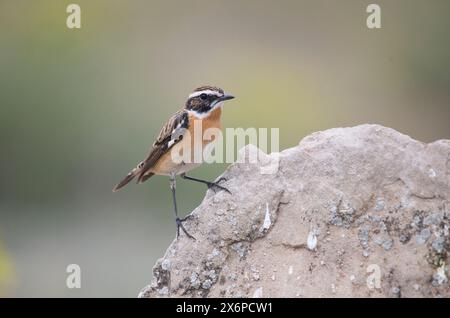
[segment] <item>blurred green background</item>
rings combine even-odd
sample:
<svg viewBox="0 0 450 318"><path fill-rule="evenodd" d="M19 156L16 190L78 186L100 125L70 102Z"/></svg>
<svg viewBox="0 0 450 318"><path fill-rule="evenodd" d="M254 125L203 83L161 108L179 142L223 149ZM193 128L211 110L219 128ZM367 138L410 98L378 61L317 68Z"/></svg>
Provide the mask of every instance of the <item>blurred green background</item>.
<svg viewBox="0 0 450 318"><path fill-rule="evenodd" d="M182 105L192 89L203 84L218 85L238 97L226 106L223 119L224 127L280 127L281 149L297 144L308 133L333 127L370 123L384 124L425 142L450 137L450 43L448 39L450 0L417 0L375 1L382 7L382 30L369 30L366 26L366 7L371 1L292 0L124 1L0 0L0 296L65 297L93 296L134 297L151 279L151 268L176 234L167 178L155 177L142 186L131 185L115 195L110 190L146 153L163 122ZM178 202L183 215L200 203L206 188L181 181L178 185ZM70 31L66 26L66 6L72 2L80 4L82 12L82 29ZM81 289L66 289L66 265L77 263L82 269ZM227 167L217 164L197 169L192 175L212 180Z"/></svg>

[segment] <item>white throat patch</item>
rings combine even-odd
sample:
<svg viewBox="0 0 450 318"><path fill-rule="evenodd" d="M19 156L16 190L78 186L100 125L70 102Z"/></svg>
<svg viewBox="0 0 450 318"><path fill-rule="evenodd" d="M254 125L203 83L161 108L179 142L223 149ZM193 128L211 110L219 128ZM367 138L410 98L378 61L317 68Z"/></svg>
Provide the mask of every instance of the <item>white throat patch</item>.
<svg viewBox="0 0 450 318"><path fill-rule="evenodd" d="M222 108L223 104L223 102L218 102L220 103L215 104L208 112L200 113L196 111L192 110L187 110L188 113L192 115L198 119L203 119L209 116L213 110L214 111L217 108Z"/></svg>

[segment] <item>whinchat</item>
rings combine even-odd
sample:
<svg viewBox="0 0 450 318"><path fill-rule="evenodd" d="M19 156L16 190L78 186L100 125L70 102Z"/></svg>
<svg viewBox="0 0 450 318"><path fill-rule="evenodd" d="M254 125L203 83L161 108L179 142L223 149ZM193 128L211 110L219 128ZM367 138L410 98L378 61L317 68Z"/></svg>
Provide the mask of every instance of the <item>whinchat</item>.
<svg viewBox="0 0 450 318"><path fill-rule="evenodd" d="M193 160L193 156L188 160L179 161L174 159L172 152L175 145L180 146L190 154L194 154L195 139L190 137L195 135L194 127L200 127L203 132L210 128L221 129L221 119L222 109L224 102L235 97L225 93L221 88L210 86L203 86L196 89L189 95L184 108L176 112L164 125L152 146L146 159L142 161L133 169L129 172L123 180L114 187L113 191L115 192L123 187L136 177L138 183L144 182L154 175L162 175L169 176L174 208L178 239L180 227L188 237L194 239L194 237L187 232L183 225L186 218L179 219L178 214L176 200L176 176L179 175L184 179L204 183L210 188L224 190L230 193L226 188L217 184L224 179L221 179L215 182L211 182L187 176L186 173L202 164L202 161ZM206 146L215 140L202 141L202 147ZM202 125L194 125L195 121L199 121ZM184 138L188 133L190 138Z"/></svg>

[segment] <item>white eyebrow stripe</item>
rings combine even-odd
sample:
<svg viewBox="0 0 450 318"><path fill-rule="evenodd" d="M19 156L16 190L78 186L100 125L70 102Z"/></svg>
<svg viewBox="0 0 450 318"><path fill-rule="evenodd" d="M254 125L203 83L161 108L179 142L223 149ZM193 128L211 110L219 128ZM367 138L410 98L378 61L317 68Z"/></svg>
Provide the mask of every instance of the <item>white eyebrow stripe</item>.
<svg viewBox="0 0 450 318"><path fill-rule="evenodd" d="M204 90L191 93L188 98L191 98L199 96L202 94L213 95L219 96L223 95L216 91L207 89L208 90Z"/></svg>

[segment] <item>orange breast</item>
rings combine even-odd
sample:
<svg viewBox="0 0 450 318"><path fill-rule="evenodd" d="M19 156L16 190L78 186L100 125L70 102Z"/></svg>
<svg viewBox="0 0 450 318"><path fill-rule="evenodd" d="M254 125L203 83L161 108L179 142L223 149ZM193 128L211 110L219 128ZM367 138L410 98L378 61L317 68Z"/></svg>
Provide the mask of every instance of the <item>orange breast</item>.
<svg viewBox="0 0 450 318"><path fill-rule="evenodd" d="M214 110L211 113L208 117L202 119L198 119L195 115L190 114L189 117L189 131L191 134L192 141L194 135L195 121L200 121L201 123L202 131L202 135L204 134L206 130L210 128L214 128L221 129L221 115L222 111L221 107L219 107ZM203 141L204 143L208 143L210 141ZM197 127L199 126L197 123Z"/></svg>
<svg viewBox="0 0 450 318"><path fill-rule="evenodd" d="M183 138L179 145L184 149L189 146L191 150L191 163L177 164L172 161L171 153L170 151L161 157L150 171L156 174L168 174L173 173L177 174L188 171L198 166L200 163L194 163L194 153L195 133L194 129L197 129L201 127L201 135L202 145L201 154L203 154L204 147L215 140L204 140L203 137L206 130L212 128L221 129L221 115L222 111L220 107L217 107L207 118L200 119L189 113L189 126L188 130L190 134L190 138ZM199 143L198 139L197 143Z"/></svg>

